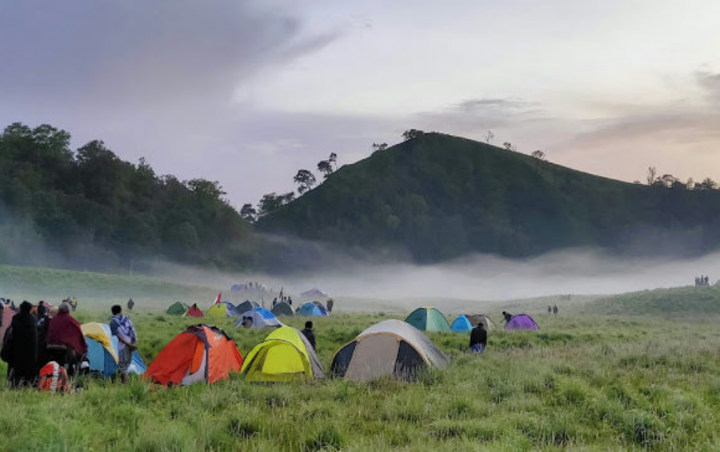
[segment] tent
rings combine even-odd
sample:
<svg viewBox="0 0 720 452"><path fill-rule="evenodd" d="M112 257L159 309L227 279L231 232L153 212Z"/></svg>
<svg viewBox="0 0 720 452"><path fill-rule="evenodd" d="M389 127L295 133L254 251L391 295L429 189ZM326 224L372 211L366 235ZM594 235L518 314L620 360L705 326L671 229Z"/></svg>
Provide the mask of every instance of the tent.
<svg viewBox="0 0 720 452"><path fill-rule="evenodd" d="M188 317L204 317L204 315L202 311L198 308L196 304L192 305L194 306L190 306L183 316Z"/></svg>
<svg viewBox="0 0 720 452"><path fill-rule="evenodd" d="M307 302L300 306L296 312L297 315L306 316L327 316L328 314L325 306L315 300L314 302Z"/></svg>
<svg viewBox="0 0 720 452"><path fill-rule="evenodd" d="M235 307L238 313L242 313L253 310L255 308L257 308L261 306L257 303L253 301L246 300L245 302L241 303Z"/></svg>
<svg viewBox="0 0 720 452"><path fill-rule="evenodd" d="M532 318L528 315L523 313L512 316L510 320L507 323L505 327L506 330L539 330L538 326Z"/></svg>
<svg viewBox="0 0 720 452"><path fill-rule="evenodd" d="M236 307L231 303L226 301L222 301L214 304L205 312L205 316L215 318L223 318L235 316L237 315L236 311L237 311Z"/></svg>
<svg viewBox="0 0 720 452"><path fill-rule="evenodd" d="M464 314L457 317L450 327L453 332L468 332L478 324L482 323L486 331L489 332L496 327L490 318L483 314L466 315Z"/></svg>
<svg viewBox="0 0 720 452"><path fill-rule="evenodd" d="M245 376L246 381L255 382L279 382L297 380L308 381L314 379L321 379L325 377L325 372L313 348L302 333L296 329L288 326L284 326L275 330L266 337L264 341L254 347L247 356L242 371Z"/></svg>
<svg viewBox="0 0 720 452"><path fill-rule="evenodd" d="M410 380L416 377L419 371L427 367L443 369L447 367L449 360L423 333L408 323L394 319L378 322L362 332L352 341L340 348L333 356L331 367L331 375L359 382L365 381L387 375L391 375L401 379Z"/></svg>
<svg viewBox="0 0 720 452"><path fill-rule="evenodd" d="M301 298L310 299L327 299L329 295L316 288L312 288L312 289L305 291L300 294Z"/></svg>
<svg viewBox="0 0 720 452"><path fill-rule="evenodd" d="M175 385L186 385L196 382L203 381L210 384L220 380L227 379L231 371L238 372L242 369L243 359L236 346L229 336L223 331L217 327L201 324L189 327L165 346L148 368L145 376L152 381L166 386Z"/></svg>
<svg viewBox="0 0 720 452"><path fill-rule="evenodd" d="M471 331L473 327L470 320L467 315L462 314L455 319L451 325L451 330L454 332L458 332L462 333Z"/></svg>
<svg viewBox="0 0 720 452"><path fill-rule="evenodd" d="M13 316L15 315L17 311L13 310L10 305L4 305L2 313L2 321L0 325L0 346L4 340L4 336L7 329L10 325L12 321Z"/></svg>
<svg viewBox="0 0 720 452"><path fill-rule="evenodd" d="M489 332L496 328L494 322L487 315L483 314L473 314L467 316L473 326L475 326L479 323L483 323L485 330Z"/></svg>
<svg viewBox="0 0 720 452"><path fill-rule="evenodd" d="M413 311L405 320L405 321L421 331L429 331L450 332L451 330L450 325L442 313L433 307L422 307Z"/></svg>
<svg viewBox="0 0 720 452"><path fill-rule="evenodd" d="M283 315L290 316L294 315L294 312L291 306L287 302L281 301L276 304L276 305L272 307L272 312L277 316Z"/></svg>
<svg viewBox="0 0 720 452"><path fill-rule="evenodd" d="M112 376L116 371L118 363L118 341L117 337L112 335L108 324L96 323L87 323L80 326L88 346L88 352L87 357L89 361L91 371L101 372L104 377ZM128 369L129 374L143 374L146 370L146 366L136 349L132 355L131 363Z"/></svg>
<svg viewBox="0 0 720 452"><path fill-rule="evenodd" d="M173 304L167 309L166 313L170 315L184 315L187 310L188 310L189 306L179 301L178 301Z"/></svg>
<svg viewBox="0 0 720 452"><path fill-rule="evenodd" d="M240 319L236 323L236 327L242 326L246 318L252 318L252 328L279 327L283 326L272 312L263 308L256 308L251 311L246 312L242 314Z"/></svg>

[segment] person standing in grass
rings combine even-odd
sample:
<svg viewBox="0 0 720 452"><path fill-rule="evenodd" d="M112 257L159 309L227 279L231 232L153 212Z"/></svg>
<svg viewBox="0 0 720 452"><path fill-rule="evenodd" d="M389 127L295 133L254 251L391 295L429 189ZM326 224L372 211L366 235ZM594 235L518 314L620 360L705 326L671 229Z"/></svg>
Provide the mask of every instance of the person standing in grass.
<svg viewBox="0 0 720 452"><path fill-rule="evenodd" d="M20 307L20 312L13 317L10 327L6 330L2 352L2 359L8 363L8 379L11 387L18 388L35 385L37 374L37 333L36 320L31 312L32 304L24 300Z"/></svg>
<svg viewBox="0 0 720 452"><path fill-rule="evenodd" d="M302 333L310 343L314 350L316 347L316 343L315 336L313 330L313 325L312 321L306 321L305 326L305 328L301 331Z"/></svg>
<svg viewBox="0 0 720 452"><path fill-rule="evenodd" d="M473 353L477 353L481 354L485 351L487 344L487 333L484 327L483 323L478 323L475 328L472 329L470 337L470 341L469 345L470 349Z"/></svg>
<svg viewBox="0 0 720 452"><path fill-rule="evenodd" d="M137 347L137 335L133 324L128 317L122 315L122 309L120 305L114 305L111 309L113 317L110 323L111 333L118 338L118 371L121 375L121 379L122 383L126 383L128 379L128 369L132 359L132 353Z"/></svg>
<svg viewBox="0 0 720 452"><path fill-rule="evenodd" d="M79 322L70 315L70 305L64 302L59 305L57 314L51 318L47 335L47 343L48 357L53 360L64 366L68 366L68 372L70 376L74 375L77 368L81 361L83 356L88 353L88 347L81 329Z"/></svg>

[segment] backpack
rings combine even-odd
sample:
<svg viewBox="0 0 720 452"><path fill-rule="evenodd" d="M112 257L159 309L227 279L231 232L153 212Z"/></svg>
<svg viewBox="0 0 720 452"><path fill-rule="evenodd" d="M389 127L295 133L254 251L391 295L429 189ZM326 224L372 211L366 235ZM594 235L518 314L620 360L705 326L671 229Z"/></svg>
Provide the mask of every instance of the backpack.
<svg viewBox="0 0 720 452"><path fill-rule="evenodd" d="M64 367L60 366L56 361L50 361L41 368L38 381L38 389L41 391L48 392L67 393L72 391L68 375Z"/></svg>

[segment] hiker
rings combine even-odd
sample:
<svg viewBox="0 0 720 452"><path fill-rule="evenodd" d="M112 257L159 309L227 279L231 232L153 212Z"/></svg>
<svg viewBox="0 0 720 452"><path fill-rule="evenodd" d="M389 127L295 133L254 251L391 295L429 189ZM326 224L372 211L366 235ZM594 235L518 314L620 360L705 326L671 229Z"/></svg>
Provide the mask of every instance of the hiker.
<svg viewBox="0 0 720 452"><path fill-rule="evenodd" d="M547 310L548 314L552 314L552 307L549 305L548 304Z"/></svg>
<svg viewBox="0 0 720 452"><path fill-rule="evenodd" d="M505 311L503 311L502 314L506 323L510 321L513 316L509 313Z"/></svg>
<svg viewBox="0 0 720 452"><path fill-rule="evenodd" d="M127 305L128 311L132 311L132 310L134 307L135 303L132 298L130 298L127 303Z"/></svg>
<svg viewBox="0 0 720 452"><path fill-rule="evenodd" d="M112 335L116 336L118 340L118 370L121 375L121 383L127 383L128 377L128 368L131 362L133 351L137 349L137 335L133 324L130 319L122 314L122 309L120 305L114 305L111 309L113 316L110 325Z"/></svg>
<svg viewBox="0 0 720 452"><path fill-rule="evenodd" d="M315 350L316 345L315 336L313 330L313 325L312 321L306 321L305 326L305 328L301 331L302 333L307 339Z"/></svg>
<svg viewBox="0 0 720 452"><path fill-rule="evenodd" d="M48 329L47 340L47 349L49 358L68 368L69 375L74 375L76 366L80 363L83 355L87 354L88 348L79 323L70 314L70 308L69 304L64 302L59 305L57 315L52 318Z"/></svg>
<svg viewBox="0 0 720 452"><path fill-rule="evenodd" d="M287 298L287 302L291 307L292 305L292 298L290 297Z"/></svg>
<svg viewBox="0 0 720 452"><path fill-rule="evenodd" d="M49 315L50 311L44 303L43 301L40 301L37 310L37 320L36 324L37 328L37 360L38 368L41 368L48 362L46 346L47 348L47 336L50 319Z"/></svg>
<svg viewBox="0 0 720 452"><path fill-rule="evenodd" d="M482 322L480 322L472 330L470 336L470 341L469 346L471 351L475 353L482 353L485 351L487 343L487 333Z"/></svg>
<svg viewBox="0 0 720 452"><path fill-rule="evenodd" d="M558 309L557 305L554 305L553 308L553 314L556 315L557 315L558 311Z"/></svg>
<svg viewBox="0 0 720 452"><path fill-rule="evenodd" d="M75 312L77 308L78 302L76 298L74 297L70 298L69 296L68 301L68 302L73 312Z"/></svg>
<svg viewBox="0 0 720 452"><path fill-rule="evenodd" d="M37 333L35 317L31 314L32 304L24 300L20 307L20 312L13 317L10 327L6 330L1 354L3 360L8 363L8 371L7 375L10 387L17 388L25 386L35 386L37 371Z"/></svg>
<svg viewBox="0 0 720 452"><path fill-rule="evenodd" d="M327 300L326 307L328 313L331 313L334 305L334 302L332 298L331 298Z"/></svg>
<svg viewBox="0 0 720 452"><path fill-rule="evenodd" d="M278 302L277 298L276 296L273 300L272 305L274 308Z"/></svg>

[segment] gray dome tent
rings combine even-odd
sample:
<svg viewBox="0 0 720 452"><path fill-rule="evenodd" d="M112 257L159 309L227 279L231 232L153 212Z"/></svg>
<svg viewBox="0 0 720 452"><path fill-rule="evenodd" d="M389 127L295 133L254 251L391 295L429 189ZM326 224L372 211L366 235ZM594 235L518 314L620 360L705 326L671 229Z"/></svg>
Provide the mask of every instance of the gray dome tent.
<svg viewBox="0 0 720 452"><path fill-rule="evenodd" d="M291 306L287 302L281 301L271 308L271 312L277 316L293 316L294 312Z"/></svg>
<svg viewBox="0 0 720 452"><path fill-rule="evenodd" d="M338 350L333 357L331 368L331 375L359 382L366 381L386 375L392 375L398 378L409 380L414 379L420 370L428 366L443 369L448 366L449 360L423 333L408 323L398 320L392 319L380 322L371 326L358 335L355 339Z"/></svg>
<svg viewBox="0 0 720 452"><path fill-rule="evenodd" d="M252 301L246 300L246 301L236 306L234 310L239 313L243 313L249 311L250 311L261 306L257 303Z"/></svg>

